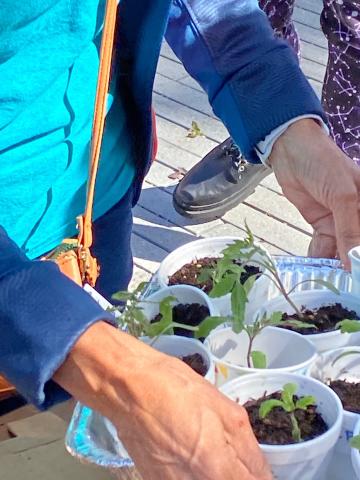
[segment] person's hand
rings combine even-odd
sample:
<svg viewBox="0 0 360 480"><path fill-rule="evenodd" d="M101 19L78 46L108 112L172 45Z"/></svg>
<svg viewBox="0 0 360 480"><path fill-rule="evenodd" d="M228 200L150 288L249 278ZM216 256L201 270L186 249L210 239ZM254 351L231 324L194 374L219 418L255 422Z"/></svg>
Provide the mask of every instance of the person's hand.
<svg viewBox="0 0 360 480"><path fill-rule="evenodd" d="M272 476L254 436L244 409L218 392L214 387L179 360L160 353L139 341L103 323L99 323L91 327L80 339L63 365L54 376L55 380L78 399L107 416L118 429L119 435L137 467L144 480L270 480Z"/></svg>
<svg viewBox="0 0 360 480"><path fill-rule="evenodd" d="M347 252L353 247L360 244L359 202L360 170L334 143L314 120L306 119L292 124L281 136L274 145L270 159L270 163L274 170L277 179L286 197L296 206L307 222L313 226L314 232L309 249L309 255L316 257L334 257L338 254L346 268L350 268Z"/></svg>

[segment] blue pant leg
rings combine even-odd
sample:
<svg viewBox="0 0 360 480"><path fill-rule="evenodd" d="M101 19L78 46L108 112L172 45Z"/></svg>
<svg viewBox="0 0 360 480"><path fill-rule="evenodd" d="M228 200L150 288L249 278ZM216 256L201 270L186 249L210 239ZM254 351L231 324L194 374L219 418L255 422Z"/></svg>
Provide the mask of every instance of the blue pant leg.
<svg viewBox="0 0 360 480"><path fill-rule="evenodd" d="M93 242L92 251L93 255L97 258L100 266L100 275L96 285L96 290L102 295L110 301L112 295L119 290L126 290L131 279L133 270L133 263L131 247L131 236L133 221L132 211L133 193L133 186L131 186L123 198L105 214L94 222Z"/></svg>

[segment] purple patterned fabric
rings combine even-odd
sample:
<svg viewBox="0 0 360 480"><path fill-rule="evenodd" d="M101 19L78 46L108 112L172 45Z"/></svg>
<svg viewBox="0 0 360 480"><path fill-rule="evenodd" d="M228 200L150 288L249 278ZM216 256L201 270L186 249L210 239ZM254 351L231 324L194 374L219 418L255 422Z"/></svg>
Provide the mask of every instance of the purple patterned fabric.
<svg viewBox="0 0 360 480"><path fill-rule="evenodd" d="M329 57L323 86L322 99L323 106L328 118L331 134L339 147L360 166L360 0L324 0L321 18L321 26L328 41ZM267 15L277 35L287 40L300 58L300 45L299 38L292 20L292 16L296 0L259 0L260 6Z"/></svg>

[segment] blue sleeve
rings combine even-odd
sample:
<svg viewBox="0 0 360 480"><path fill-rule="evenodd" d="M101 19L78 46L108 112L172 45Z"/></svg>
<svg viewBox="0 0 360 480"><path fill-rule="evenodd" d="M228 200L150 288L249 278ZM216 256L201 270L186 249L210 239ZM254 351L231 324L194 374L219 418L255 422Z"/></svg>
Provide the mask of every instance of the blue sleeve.
<svg viewBox="0 0 360 480"><path fill-rule="evenodd" d="M102 310L92 298L73 282L61 274L55 263L48 261L30 261L10 239L0 226L0 372L17 387L18 391L28 400L40 408L44 409L69 397L51 378L64 361L72 346L83 332L96 321L103 320L113 323L113 317Z"/></svg>
<svg viewBox="0 0 360 480"><path fill-rule="evenodd" d="M306 114L315 114L320 116L326 121L320 102L299 67L296 56L284 41L275 38L266 16L258 7L258 0L172 0L166 39L191 76L197 80L207 93L215 114L222 120L244 155L251 161L259 162L254 147L277 127L298 116Z"/></svg>

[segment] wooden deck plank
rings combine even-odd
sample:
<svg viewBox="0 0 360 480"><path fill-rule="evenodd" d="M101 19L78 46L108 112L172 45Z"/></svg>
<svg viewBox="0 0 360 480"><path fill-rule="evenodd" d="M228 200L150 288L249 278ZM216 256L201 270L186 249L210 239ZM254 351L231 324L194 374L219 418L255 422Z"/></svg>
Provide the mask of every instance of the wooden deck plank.
<svg viewBox="0 0 360 480"><path fill-rule="evenodd" d="M288 201L282 194L276 193L266 188L259 186L251 196L246 199L246 205L254 208L260 212L262 212L266 215L286 223L293 228L295 228L305 234L312 234L312 228L303 218L295 207L291 204Z"/></svg>
<svg viewBox="0 0 360 480"><path fill-rule="evenodd" d="M241 204L229 211L223 216L224 220L235 225L244 227L246 222L256 236L291 254L300 255L306 254L309 242L308 236L293 229L293 228L282 222L275 220L245 204Z"/></svg>
<svg viewBox="0 0 360 480"><path fill-rule="evenodd" d="M206 114L200 112L167 97L154 93L154 104L157 114L177 125L189 129L193 121L196 121L204 134L209 139L219 142L228 136L228 133L226 129L220 121Z"/></svg>
<svg viewBox="0 0 360 480"><path fill-rule="evenodd" d="M296 0L296 4L300 7L311 12L317 13L320 14L322 10L323 4L322 5L322 0Z"/></svg>
<svg viewBox="0 0 360 480"><path fill-rule="evenodd" d="M300 23L308 26L315 29L320 30L321 28L319 14L305 9L299 6L295 3L293 18L297 23Z"/></svg>

